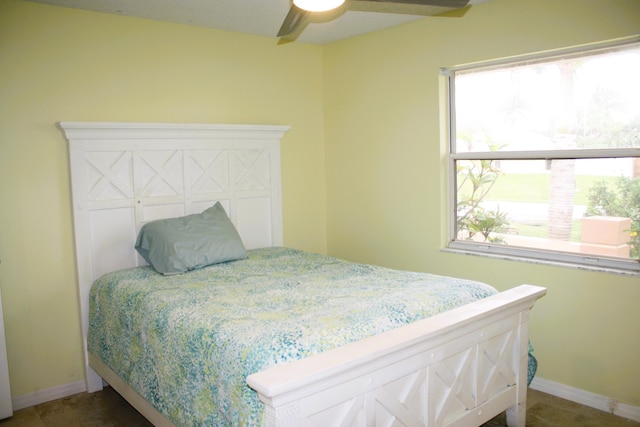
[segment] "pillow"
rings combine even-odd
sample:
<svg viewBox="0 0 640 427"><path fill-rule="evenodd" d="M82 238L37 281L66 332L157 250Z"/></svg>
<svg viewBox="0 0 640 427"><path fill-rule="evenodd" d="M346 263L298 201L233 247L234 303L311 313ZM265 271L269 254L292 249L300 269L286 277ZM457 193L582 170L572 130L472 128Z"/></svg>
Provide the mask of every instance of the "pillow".
<svg viewBox="0 0 640 427"><path fill-rule="evenodd" d="M221 204L217 202L213 207L207 209L200 214L194 214L176 218L164 219L149 222L143 226L138 235L135 248L142 257L160 273L166 275L183 273L195 269L218 263L247 258L246 250L237 231L230 220Z"/></svg>

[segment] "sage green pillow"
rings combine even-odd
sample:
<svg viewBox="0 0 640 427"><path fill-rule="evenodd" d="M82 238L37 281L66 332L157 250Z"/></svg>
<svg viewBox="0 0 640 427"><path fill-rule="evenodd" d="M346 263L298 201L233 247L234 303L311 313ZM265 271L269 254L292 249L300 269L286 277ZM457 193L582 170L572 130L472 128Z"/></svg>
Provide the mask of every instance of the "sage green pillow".
<svg viewBox="0 0 640 427"><path fill-rule="evenodd" d="M143 226L138 235L135 248L146 261L160 273L166 275L182 273L214 264L247 258L247 252L238 233L221 204L217 202L213 207L207 209L201 213L175 218L157 220L148 223Z"/></svg>

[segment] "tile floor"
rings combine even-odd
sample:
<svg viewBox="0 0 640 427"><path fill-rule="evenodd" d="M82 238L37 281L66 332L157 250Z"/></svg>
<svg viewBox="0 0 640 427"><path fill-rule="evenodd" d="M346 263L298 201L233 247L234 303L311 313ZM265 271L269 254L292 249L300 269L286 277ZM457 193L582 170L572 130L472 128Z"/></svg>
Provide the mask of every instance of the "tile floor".
<svg viewBox="0 0 640 427"><path fill-rule="evenodd" d="M152 425L116 393L108 387L102 391L90 394L83 393L16 411L13 417L0 421L0 427L152 427ZM530 390L528 396L527 427L640 427L640 423L631 421L534 390ZM487 423L482 427L502 427L506 425L505 418L502 414Z"/></svg>

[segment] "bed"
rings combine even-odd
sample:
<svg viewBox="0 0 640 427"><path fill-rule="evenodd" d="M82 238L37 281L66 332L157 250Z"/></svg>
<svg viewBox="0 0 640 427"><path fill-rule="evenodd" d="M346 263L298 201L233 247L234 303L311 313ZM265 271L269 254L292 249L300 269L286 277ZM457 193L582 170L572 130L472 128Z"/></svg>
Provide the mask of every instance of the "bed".
<svg viewBox="0 0 640 427"><path fill-rule="evenodd" d="M529 310L546 289L525 284L501 293L478 282L346 262L339 259L283 247L280 169L280 143L287 126L63 122L59 124L69 143L79 294L84 337L87 389L91 392L110 384L155 425L242 425L271 426L386 425L465 426L482 424L505 410L509 426L524 426L529 362L528 327ZM204 214L215 206L233 226L247 253L180 274L162 274L148 264L149 254L135 249L143 230L170 218L185 218Z"/></svg>

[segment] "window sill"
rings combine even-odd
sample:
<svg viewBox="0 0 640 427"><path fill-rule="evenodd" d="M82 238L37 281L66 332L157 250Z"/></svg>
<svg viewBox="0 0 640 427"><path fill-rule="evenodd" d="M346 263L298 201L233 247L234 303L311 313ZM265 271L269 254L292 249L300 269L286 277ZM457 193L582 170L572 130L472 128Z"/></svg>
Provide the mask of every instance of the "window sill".
<svg viewBox="0 0 640 427"><path fill-rule="evenodd" d="M509 261L523 262L533 264L562 267L595 272L620 275L631 277L640 277L640 270L634 270L597 265L585 264L563 260L558 260L544 259L521 255L513 254L489 252L484 250L479 250L460 243L453 242L457 247L451 247L443 248L442 252L458 254L491 258ZM640 269L640 262L638 266Z"/></svg>

